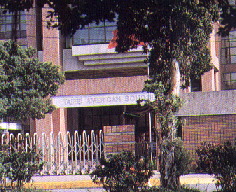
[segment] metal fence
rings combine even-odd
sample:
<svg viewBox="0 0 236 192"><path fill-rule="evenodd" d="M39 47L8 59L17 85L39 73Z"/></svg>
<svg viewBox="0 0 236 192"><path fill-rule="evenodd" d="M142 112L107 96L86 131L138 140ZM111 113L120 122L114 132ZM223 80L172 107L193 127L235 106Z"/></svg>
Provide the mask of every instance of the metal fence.
<svg viewBox="0 0 236 192"><path fill-rule="evenodd" d="M42 154L42 160L45 164L41 173L44 175L49 175L72 174L83 174L90 171L92 169L98 164L101 157L103 153L103 135L102 131L97 132L93 131L88 132L84 131L80 134L76 131L72 134L68 132L64 135L60 133L55 136L52 132L49 136L45 134L39 135L36 134L32 135L27 134L25 135L20 134L16 135L10 134L1 134L1 144L8 144L14 141L17 145L16 147L20 148L24 147L26 151L36 145L38 151Z"/></svg>
<svg viewBox="0 0 236 192"><path fill-rule="evenodd" d="M104 152L104 143L103 134L102 130L96 131L93 130L89 131L84 130L81 134L76 130L72 135L69 131L65 134L60 133L56 135L52 133L49 135L44 134L40 135L36 134L31 135L27 134L24 135L19 133L18 135L10 134L0 134L0 144L8 144L13 147L19 150L24 150L26 151L35 147L38 153L41 153L42 160L44 163L43 169L41 172L42 175L57 175L80 174L84 174L88 173L92 170L99 164L99 160L102 156ZM154 162L156 162L156 143L141 142L143 143L135 143L135 154L138 156L147 156Z"/></svg>

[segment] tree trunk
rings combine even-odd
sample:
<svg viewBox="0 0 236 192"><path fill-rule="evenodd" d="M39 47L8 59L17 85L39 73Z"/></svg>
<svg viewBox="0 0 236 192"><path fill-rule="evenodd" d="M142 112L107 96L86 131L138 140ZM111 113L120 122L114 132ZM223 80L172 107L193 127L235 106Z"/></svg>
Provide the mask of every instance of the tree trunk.
<svg viewBox="0 0 236 192"><path fill-rule="evenodd" d="M179 64L175 58L172 62L171 69L171 88L169 93L170 95L174 95L178 97L179 97L180 93L180 71Z"/></svg>
<svg viewBox="0 0 236 192"><path fill-rule="evenodd" d="M177 176L177 170L175 162L175 146L173 143L173 141L167 138L165 138L161 140L160 147L160 152L161 150L160 157L160 172L161 176L160 180L161 182L161 186L164 188L172 189L174 190L179 189L180 185L180 179L178 174Z"/></svg>
<svg viewBox="0 0 236 192"><path fill-rule="evenodd" d="M175 146L173 142L176 137L176 123L177 121L174 115L174 111L172 110L173 106L172 105L168 105L167 100L169 103L169 99L174 99L179 96L180 92L180 76L179 65L177 61L173 59L172 63L171 74L171 87L170 91L166 97L165 103L164 103L166 107L162 112L161 116L163 117L159 119L161 125L161 129L160 150L160 162L161 186L164 188L172 189L177 190L180 186L180 180L179 176L176 171L177 171L175 163Z"/></svg>

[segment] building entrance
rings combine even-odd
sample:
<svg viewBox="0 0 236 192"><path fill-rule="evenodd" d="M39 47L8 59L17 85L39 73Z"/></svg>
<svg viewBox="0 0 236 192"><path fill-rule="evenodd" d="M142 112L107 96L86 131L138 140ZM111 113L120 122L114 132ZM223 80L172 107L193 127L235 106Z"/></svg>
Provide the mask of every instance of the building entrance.
<svg viewBox="0 0 236 192"><path fill-rule="evenodd" d="M68 124L67 130L73 133L76 129L80 134L84 130L88 131L93 130L97 131L102 130L104 126L128 125L135 125L135 141L138 142L145 141L149 141L149 130L151 121L148 114L143 114L139 112L138 106L131 105L129 106L118 106L90 107L72 108L68 108L67 121L68 121L67 126Z"/></svg>

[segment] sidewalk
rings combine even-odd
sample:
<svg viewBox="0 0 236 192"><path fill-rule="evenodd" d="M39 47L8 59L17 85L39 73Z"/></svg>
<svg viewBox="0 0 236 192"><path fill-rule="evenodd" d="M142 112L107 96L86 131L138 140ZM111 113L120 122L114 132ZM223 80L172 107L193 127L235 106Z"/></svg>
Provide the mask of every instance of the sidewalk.
<svg viewBox="0 0 236 192"><path fill-rule="evenodd" d="M39 189L87 189L102 188L102 185L98 185L93 183L89 175L62 175L60 176L36 176L32 177L32 181L31 182L26 184L25 186L27 187ZM215 181L213 177L209 175L205 174L188 174L190 175L181 176L181 184L192 186L204 185L205 186L211 185L215 183ZM160 175L159 173L155 173L155 175L150 179L149 184L149 185L154 186L159 186L160 182L159 177L160 179Z"/></svg>
<svg viewBox="0 0 236 192"><path fill-rule="evenodd" d="M89 175L68 175L54 176L50 175L52 176L33 176L31 182L26 184L25 187L29 187L39 189L67 189L86 188L101 188L102 186L103 185L98 185L93 183Z"/></svg>

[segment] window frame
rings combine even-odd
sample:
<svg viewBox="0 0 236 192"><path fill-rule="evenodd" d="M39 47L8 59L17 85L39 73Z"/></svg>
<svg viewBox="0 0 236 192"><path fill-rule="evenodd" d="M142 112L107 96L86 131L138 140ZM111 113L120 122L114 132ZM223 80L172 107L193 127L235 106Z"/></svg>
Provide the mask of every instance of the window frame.
<svg viewBox="0 0 236 192"><path fill-rule="evenodd" d="M115 21L113 22L111 22L105 21L97 25L94 23L87 26L83 29L80 29L76 31L72 38L72 44L73 46L80 45L99 44L103 44L111 42L110 41L113 37L113 31L116 30L117 26ZM96 30L99 30L100 28L101 30L99 33L96 33ZM96 34L97 34L100 36L97 38L92 38L96 36ZM82 33L84 33L85 38L82 38ZM101 35L98 34L103 34ZM82 42L83 41L85 42Z"/></svg>
<svg viewBox="0 0 236 192"><path fill-rule="evenodd" d="M14 26L16 23L16 38L26 38L26 12L24 11L18 11L15 16L14 14L16 13L10 13L8 12L4 13L4 9L0 9L0 39L11 39Z"/></svg>
<svg viewBox="0 0 236 192"><path fill-rule="evenodd" d="M227 73L223 73L223 83L225 87L225 88L230 90L231 89L236 89L236 72L225 72ZM232 76L234 73L235 77L233 80ZM226 78L226 75L228 75L230 76Z"/></svg>

